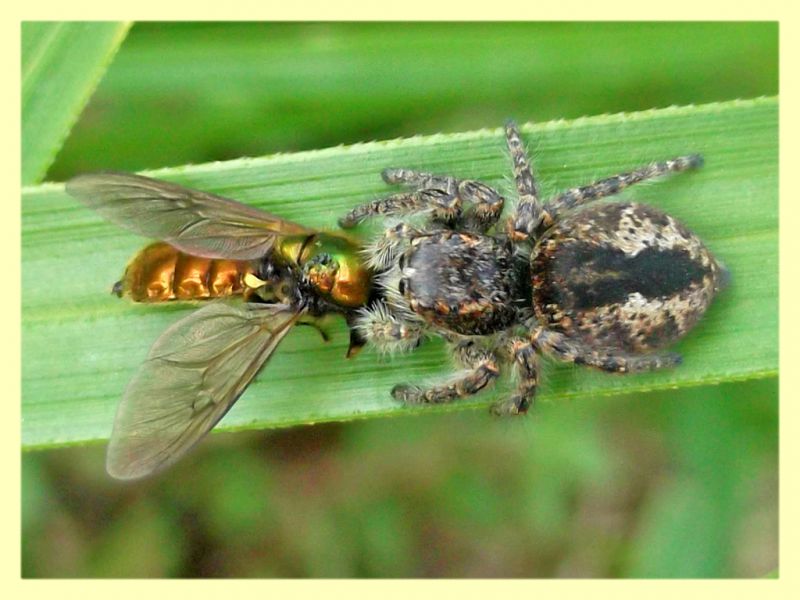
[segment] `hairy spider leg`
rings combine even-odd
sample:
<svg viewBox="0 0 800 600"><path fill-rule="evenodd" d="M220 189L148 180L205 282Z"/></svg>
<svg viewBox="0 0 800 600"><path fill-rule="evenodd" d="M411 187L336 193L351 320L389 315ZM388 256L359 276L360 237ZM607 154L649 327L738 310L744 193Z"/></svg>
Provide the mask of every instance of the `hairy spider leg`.
<svg viewBox="0 0 800 600"><path fill-rule="evenodd" d="M644 167L631 171L596 181L586 186L573 188L545 202L545 210L548 214L550 220L557 220L565 212L595 200L615 195L631 185L665 175L669 173L684 171L701 167L703 163L702 155L694 154L674 158L666 161L652 163Z"/></svg>
<svg viewBox="0 0 800 600"><path fill-rule="evenodd" d="M537 354L535 345L529 340L518 337L510 339L509 348L518 380L516 389L510 398L496 402L491 408L491 413L500 416L522 414L526 413L533 405L539 381L539 358Z"/></svg>
<svg viewBox="0 0 800 600"><path fill-rule="evenodd" d="M471 340L461 340L452 347L456 360L468 370L463 376L442 384L426 388L408 384L399 384L392 389L391 393L394 398L407 404L449 403L455 400L473 395L484 389L493 382L499 376L499 368L496 357L491 351L480 347Z"/></svg>
<svg viewBox="0 0 800 600"><path fill-rule="evenodd" d="M433 220L450 225L462 224L485 232L499 219L504 203L503 197L492 188L480 182L472 180L461 180L451 177L443 177L407 169L385 169L382 176L387 183L409 185L413 191L394 194L356 207L339 220L340 225L345 228L354 226L366 219L375 216L409 215L423 212L432 211ZM472 209L466 219L461 219L465 203Z"/></svg>
<svg viewBox="0 0 800 600"><path fill-rule="evenodd" d="M562 361L593 367L607 372L618 373L631 373L656 370L675 367L683 361L678 353L644 354L632 354L619 349L611 348L595 348L581 341L547 329L540 328L531 333L531 340L536 347Z"/></svg>
<svg viewBox="0 0 800 600"><path fill-rule="evenodd" d="M385 302L379 301L374 303L369 307L360 311L356 321L357 330L380 352L389 354L412 350L420 345L422 337L422 330L421 323L415 320L407 319L393 312Z"/></svg>
<svg viewBox="0 0 800 600"><path fill-rule="evenodd" d="M352 227L371 217L377 216L408 215L431 210L438 220L452 222L461 214L461 200L457 193L457 187L453 185L444 185L439 187L427 188L409 192L403 192L380 198L354 208L338 221L341 227L347 228Z"/></svg>
<svg viewBox="0 0 800 600"><path fill-rule="evenodd" d="M514 215L508 220L507 231L510 238L516 241L524 241L532 238L544 216L544 208L539 198L539 190L523 143L517 126L513 121L508 121L505 128L507 143L511 155L513 166L513 173L518 195L518 202Z"/></svg>
<svg viewBox="0 0 800 600"><path fill-rule="evenodd" d="M395 226L387 228L382 234L374 239L364 250L367 265L380 272L392 265L402 250L412 239L427 235L428 231L419 229L405 223L400 223Z"/></svg>
<svg viewBox="0 0 800 600"><path fill-rule="evenodd" d="M464 220L463 225L481 232L488 231L498 220L502 212L505 201L501 194L491 187L476 180L461 180L451 177L438 176L430 173L401 168L387 168L382 173L382 177L386 183L406 185L418 190L425 189L456 189L458 197L462 203L461 208L472 207L472 211Z"/></svg>

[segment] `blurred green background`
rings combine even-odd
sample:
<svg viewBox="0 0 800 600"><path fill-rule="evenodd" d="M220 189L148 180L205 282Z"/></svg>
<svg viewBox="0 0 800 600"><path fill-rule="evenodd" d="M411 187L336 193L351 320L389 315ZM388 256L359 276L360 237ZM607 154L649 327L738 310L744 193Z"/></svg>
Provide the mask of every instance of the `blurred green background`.
<svg viewBox="0 0 800 600"><path fill-rule="evenodd" d="M213 435L192 456L164 475L139 484L121 485L106 478L101 446L23 454L22 575L32 577L760 577L778 567L778 380L771 379L665 392L540 405L530 419L492 420L483 411L313 426L280 431ZM651 23L202 24L135 24L48 174L47 180L61 181L78 172L106 168L133 170L324 147L342 143L497 126L510 116L524 122L770 95L778 93L778 27L768 23Z"/></svg>

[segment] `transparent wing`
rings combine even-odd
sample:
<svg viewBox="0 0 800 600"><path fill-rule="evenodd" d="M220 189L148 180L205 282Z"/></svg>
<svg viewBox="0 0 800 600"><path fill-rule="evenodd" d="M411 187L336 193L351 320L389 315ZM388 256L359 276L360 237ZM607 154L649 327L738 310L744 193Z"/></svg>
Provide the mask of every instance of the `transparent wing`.
<svg viewBox="0 0 800 600"><path fill-rule="evenodd" d="M107 172L77 176L66 183L66 192L113 223L143 236L162 240L189 254L209 258L223 258L239 260L249 260L262 257L271 249L277 237L298 234L309 234L313 231L271 214L222 197L173 184L137 175Z"/></svg>
<svg viewBox="0 0 800 600"><path fill-rule="evenodd" d="M174 463L207 434L232 406L303 312L284 305L247 304L236 306L216 303L205 306L167 329L154 344L147 358L129 384L118 408L107 453L107 471L117 479L134 479L150 475Z"/></svg>

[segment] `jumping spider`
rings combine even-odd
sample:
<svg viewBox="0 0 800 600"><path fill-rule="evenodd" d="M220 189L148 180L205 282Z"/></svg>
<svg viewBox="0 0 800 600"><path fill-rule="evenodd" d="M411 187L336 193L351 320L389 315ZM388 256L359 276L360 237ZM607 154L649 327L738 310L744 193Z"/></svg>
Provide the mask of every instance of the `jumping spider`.
<svg viewBox="0 0 800 600"><path fill-rule="evenodd" d="M386 169L382 175L387 184L404 184L411 189L356 207L340 220L342 227L351 227L372 216L429 214L428 222L418 228L404 221L385 230L368 248L368 262L378 275L382 298L361 311L355 328L381 351L408 350L416 347L427 332L445 338L465 372L452 381L428 388L405 384L394 386L391 396L406 403L444 403L482 391L499 376L501 362L512 363L519 381L512 396L491 406L494 414L524 414L532 405L540 377L537 350L563 361L586 365L608 372L625 373L672 367L681 362L680 354L654 352L678 340L695 325L729 276L699 239L674 218L649 206L627 202L590 204L597 200L617 194L630 185L666 174L701 167L701 155L682 156L571 189L543 203L516 125L509 122L505 129L519 200L504 229L496 228L505 200L498 192L483 183L403 169Z"/></svg>

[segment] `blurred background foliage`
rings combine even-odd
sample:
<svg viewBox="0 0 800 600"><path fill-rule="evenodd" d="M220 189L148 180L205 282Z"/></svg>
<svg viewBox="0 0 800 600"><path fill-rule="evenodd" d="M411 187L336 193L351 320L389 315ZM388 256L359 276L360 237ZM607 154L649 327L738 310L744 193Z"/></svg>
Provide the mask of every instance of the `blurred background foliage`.
<svg viewBox="0 0 800 600"><path fill-rule="evenodd" d="M163 476L131 486L114 483L104 474L102 446L72 448L23 454L22 575L35 577L758 577L778 567L778 380L770 379L664 392L540 405L530 419L491 420L481 411L312 426L279 431L215 434L193 455ZM496 126L510 116L524 122L770 95L778 93L778 29L771 23L480 23L371 24L135 23L46 178L58 182L80 171L110 168L133 170L324 147L367 140Z"/></svg>

